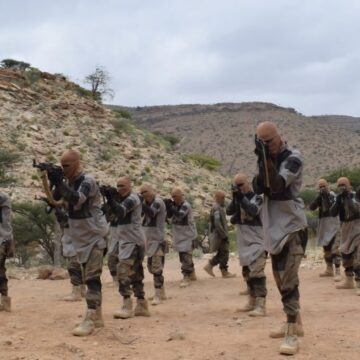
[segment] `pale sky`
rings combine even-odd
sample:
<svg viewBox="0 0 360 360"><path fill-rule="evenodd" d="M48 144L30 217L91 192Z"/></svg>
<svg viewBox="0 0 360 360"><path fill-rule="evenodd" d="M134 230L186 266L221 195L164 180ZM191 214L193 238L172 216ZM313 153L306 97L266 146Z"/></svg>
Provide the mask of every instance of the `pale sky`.
<svg viewBox="0 0 360 360"><path fill-rule="evenodd" d="M360 0L147 0L0 0L0 59L11 58L25 61L44 71L65 74L72 80L80 83L98 65L104 66L110 74L115 96L111 103L120 105L135 106L192 103L263 101L294 108L305 115L336 114L360 116Z"/></svg>

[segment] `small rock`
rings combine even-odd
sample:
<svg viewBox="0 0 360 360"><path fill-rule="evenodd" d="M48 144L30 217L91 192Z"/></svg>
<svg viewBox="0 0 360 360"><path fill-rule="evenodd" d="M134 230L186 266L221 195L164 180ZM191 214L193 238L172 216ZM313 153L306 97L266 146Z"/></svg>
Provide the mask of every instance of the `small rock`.
<svg viewBox="0 0 360 360"><path fill-rule="evenodd" d="M179 340L183 340L185 339L185 335L182 331L178 330L175 330L170 333L168 338L167 341Z"/></svg>

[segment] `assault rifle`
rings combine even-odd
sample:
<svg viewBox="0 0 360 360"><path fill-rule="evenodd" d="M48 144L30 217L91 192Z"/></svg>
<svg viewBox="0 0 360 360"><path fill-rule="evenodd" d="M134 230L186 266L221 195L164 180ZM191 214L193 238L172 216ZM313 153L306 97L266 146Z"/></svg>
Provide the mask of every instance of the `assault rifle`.
<svg viewBox="0 0 360 360"><path fill-rule="evenodd" d="M47 200L51 205L56 206L62 205L64 203L61 201L56 201L53 197L52 190L55 186L55 182L61 181L63 179L64 175L63 169L61 167L49 162L37 163L35 159L33 159L33 167L39 170L43 186L46 196Z"/></svg>
<svg viewBox="0 0 360 360"><path fill-rule="evenodd" d="M270 189L270 184L268 168L269 150L269 149L266 143L255 135L255 153L258 157L259 172L263 174L261 174L264 178L264 185L265 189Z"/></svg>

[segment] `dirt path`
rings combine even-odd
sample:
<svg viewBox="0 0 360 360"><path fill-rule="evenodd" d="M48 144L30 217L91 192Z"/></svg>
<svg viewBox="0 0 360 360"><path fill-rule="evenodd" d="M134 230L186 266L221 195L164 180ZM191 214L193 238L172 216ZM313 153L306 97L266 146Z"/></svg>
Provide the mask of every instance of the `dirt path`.
<svg viewBox="0 0 360 360"><path fill-rule="evenodd" d="M180 272L178 260L172 259L166 263L166 287L170 299L162 305L151 308L152 317L116 320L112 318L113 311L121 306L120 297L115 288L111 286L108 271L104 268L104 317L106 327L85 338L76 338L70 334L75 323L80 321L84 310L84 303L65 303L59 299L69 291L69 281L25 280L10 280L10 289L14 304L12 313L0 312L0 360L10 360L91 359L96 360L119 359L126 360L131 359L200 360L277 359L282 358L277 352L280 340L268 338L269 329L279 324L284 318L278 293L271 275L269 263L267 267L269 293L267 302L268 316L260 319L251 319L245 315L233 312L237 306L245 302L247 298L238 295L239 289L245 285L240 277L233 279L210 278L202 269L206 259L195 260L199 280L186 289L179 289ZM303 261L301 272L301 302L306 335L301 340L301 350L295 359L360 359L360 297L356 296L353 290L336 290L331 279L320 279L318 275L322 268ZM236 259L230 259L230 270L240 275L240 269ZM150 295L152 288L151 277L146 273L146 292ZM184 339L168 340L172 333L183 335Z"/></svg>

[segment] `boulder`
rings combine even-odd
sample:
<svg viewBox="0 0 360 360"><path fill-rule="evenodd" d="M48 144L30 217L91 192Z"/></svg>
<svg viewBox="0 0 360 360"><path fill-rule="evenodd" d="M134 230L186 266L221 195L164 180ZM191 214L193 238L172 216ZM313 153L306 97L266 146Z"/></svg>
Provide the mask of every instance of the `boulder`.
<svg viewBox="0 0 360 360"><path fill-rule="evenodd" d="M49 278L52 280L65 280L69 278L69 274L68 273L65 269L61 268L54 268L52 272L52 273Z"/></svg>
<svg viewBox="0 0 360 360"><path fill-rule="evenodd" d="M46 265L39 267L38 271L38 275L37 279L42 279L44 280L49 278L52 273L54 269L54 267L50 265Z"/></svg>

